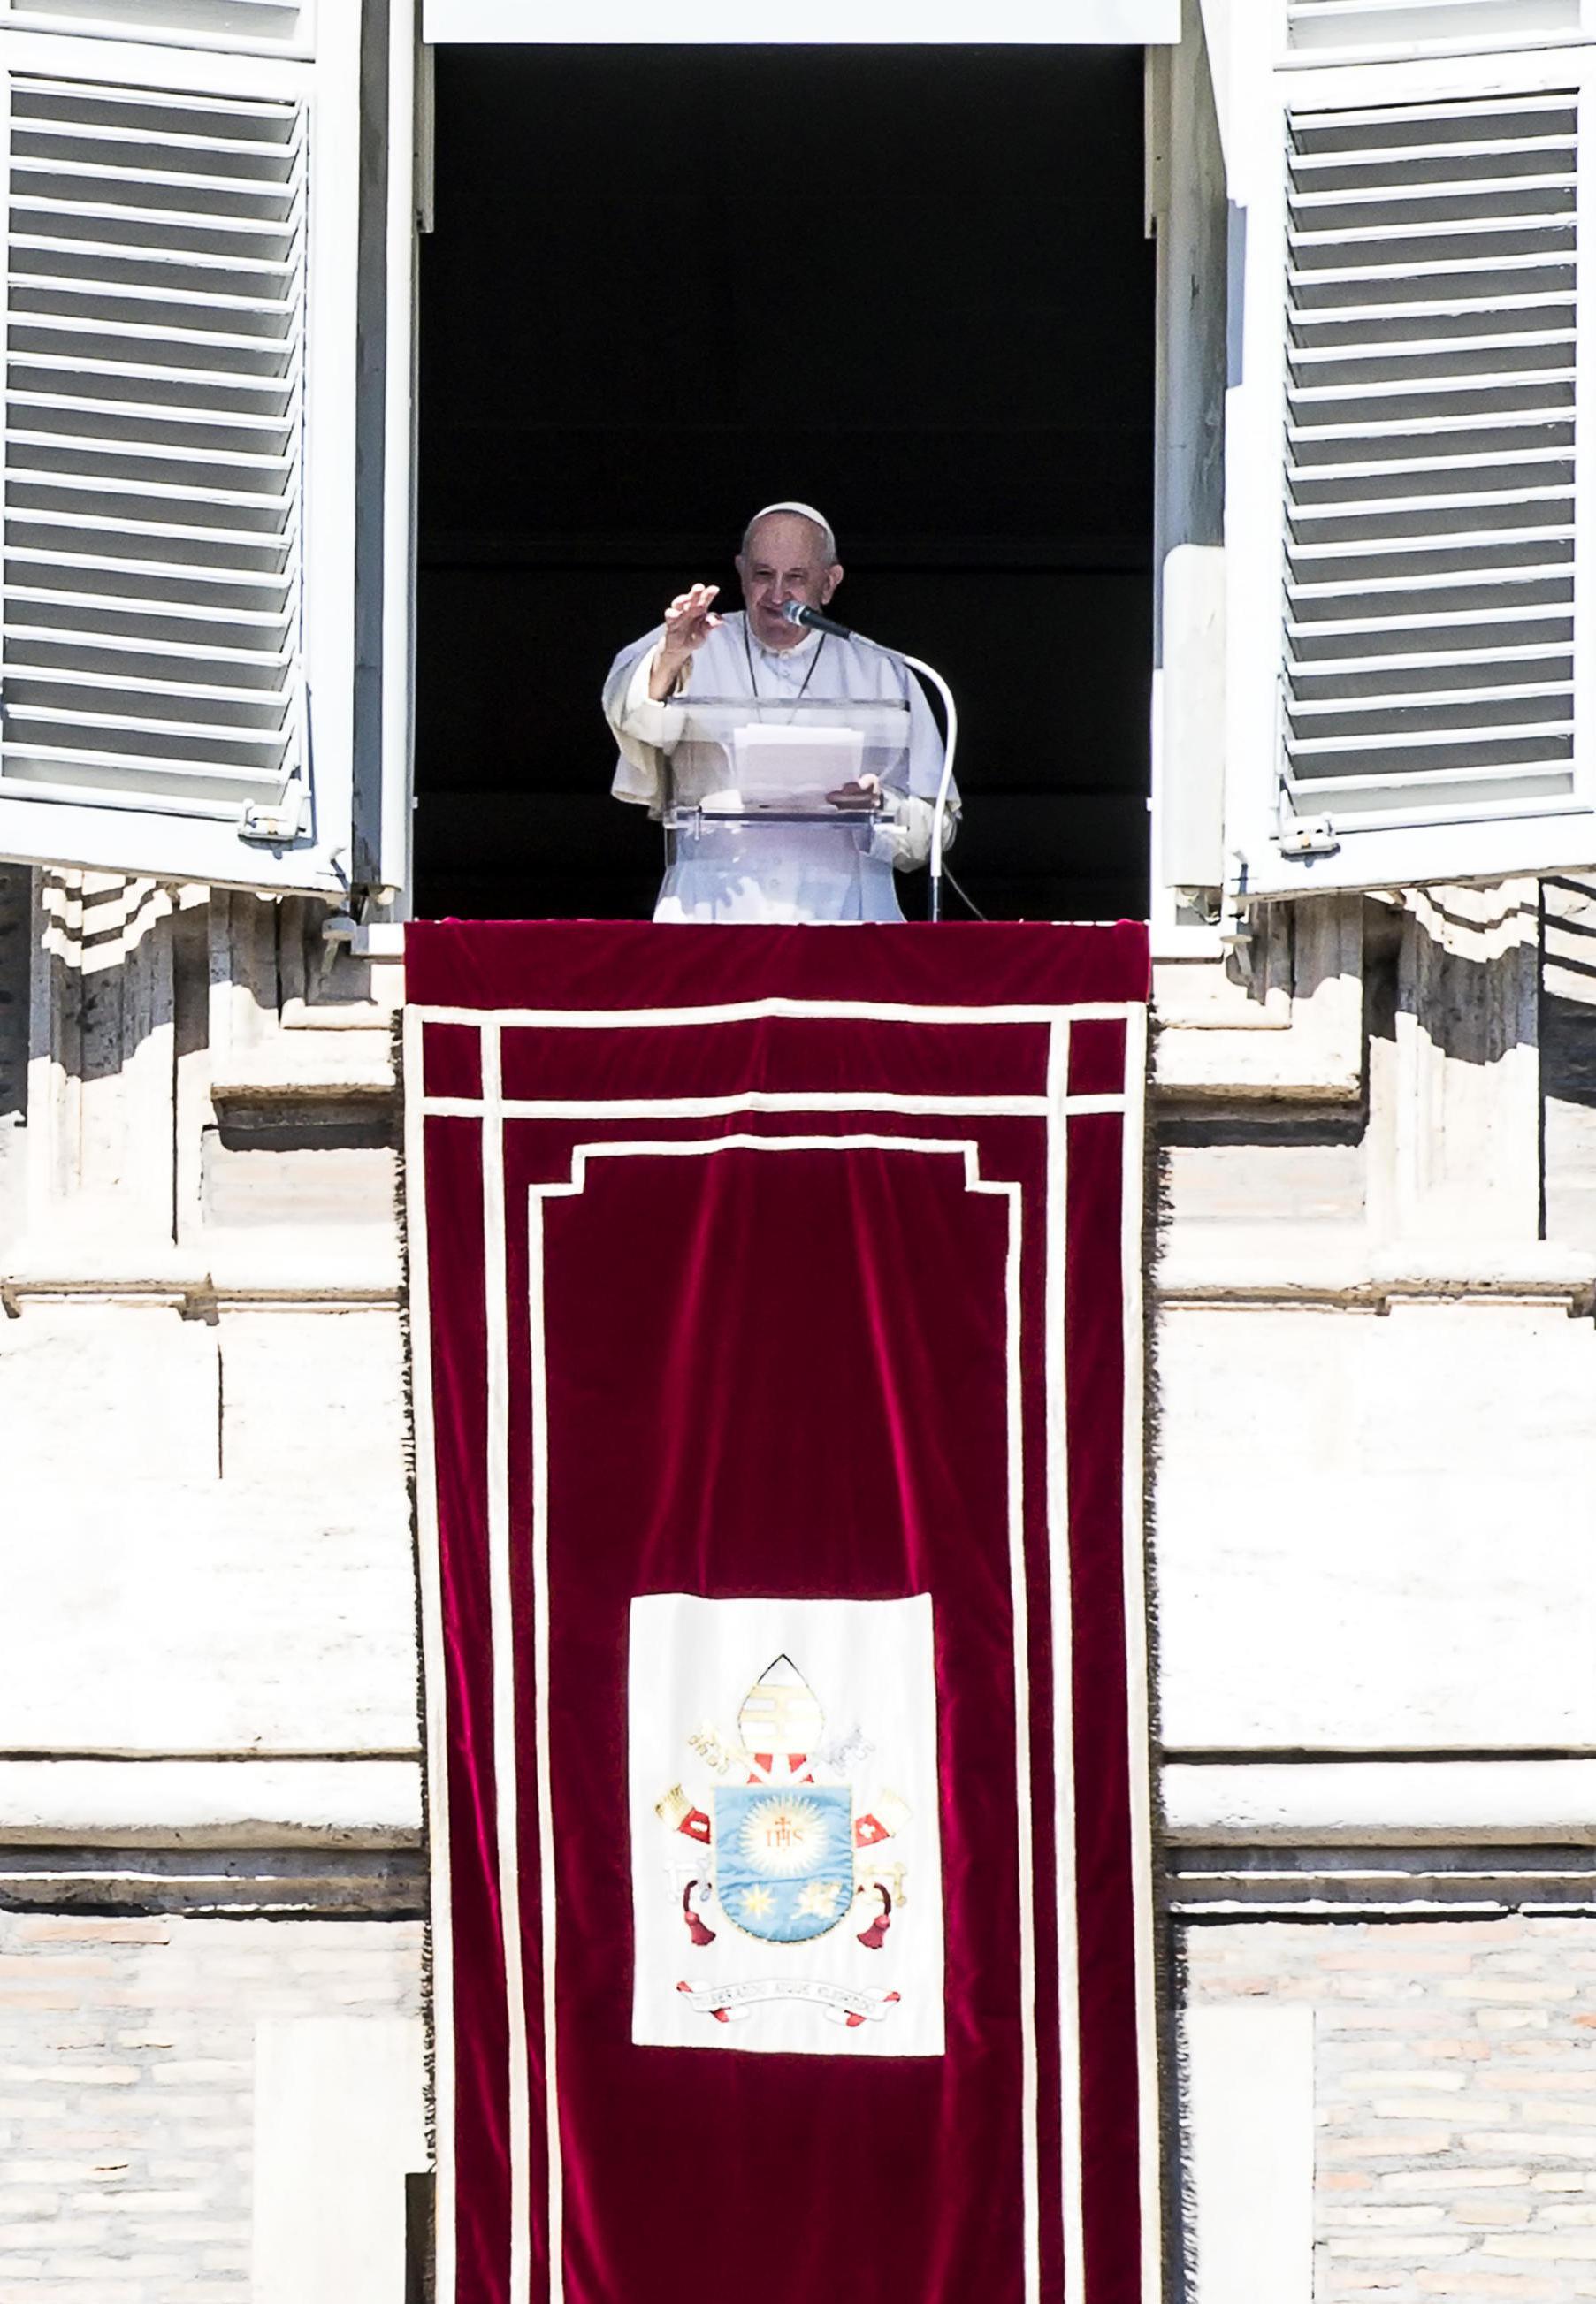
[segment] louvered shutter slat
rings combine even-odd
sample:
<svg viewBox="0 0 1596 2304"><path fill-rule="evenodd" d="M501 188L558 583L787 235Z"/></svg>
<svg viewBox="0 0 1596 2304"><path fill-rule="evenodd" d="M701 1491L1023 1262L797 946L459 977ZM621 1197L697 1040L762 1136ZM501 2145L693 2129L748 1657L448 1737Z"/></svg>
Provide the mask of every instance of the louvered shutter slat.
<svg viewBox="0 0 1596 2304"><path fill-rule="evenodd" d="M86 495L109 498L121 495L146 500L152 494L147 483L106 475L89 476L42 471L30 475L26 482L8 487L8 501L13 508L22 506L31 513L34 497L41 493L53 497ZM264 532L276 533L276 504L263 498L259 492L199 487L166 479L160 486L160 498L181 504L186 512L208 504L235 514L248 510L259 513Z"/></svg>
<svg viewBox="0 0 1596 2304"><path fill-rule="evenodd" d="M1529 380L1520 371L1500 370L1481 375L1457 374L1430 380L1430 389L1425 392L1425 379L1408 377L1383 380L1364 377L1350 386L1346 383L1299 386L1293 398L1298 407L1323 408L1345 402L1364 408L1371 402L1405 398L1432 402L1440 388L1448 398L1464 398L1485 392L1501 396L1531 389L1545 394L1549 386L1566 387L1560 396L1566 399L1575 383L1576 370L1572 366L1543 368Z"/></svg>
<svg viewBox="0 0 1596 2304"><path fill-rule="evenodd" d="M242 137L221 137L176 129L164 123L158 144L152 143L149 129L98 121L78 123L66 140L75 150L114 150L140 148L150 152L224 154L273 157L283 148L277 142L251 142ZM13 132L13 151L27 151L31 148L32 133L26 125L19 124Z"/></svg>
<svg viewBox="0 0 1596 2304"><path fill-rule="evenodd" d="M47 787L81 805L122 808L135 797L140 808L155 807L173 815L193 815L205 806L231 814L250 804L268 804L278 780L275 774L258 775L242 767L222 769L156 749L146 754L131 751L95 751L81 746L63 754L10 741L0 744L0 778L27 787Z"/></svg>
<svg viewBox="0 0 1596 2304"><path fill-rule="evenodd" d="M82 569L98 574L128 574L154 589L164 581L220 586L240 590L281 592L296 580L292 572L259 572L202 565L191 562L165 563L157 559L115 559L86 554L70 554L13 545L11 548L18 567L62 570Z"/></svg>
<svg viewBox="0 0 1596 2304"><path fill-rule="evenodd" d="M269 533L180 522L130 520L101 512L97 524L103 533L138 538L181 555L190 542L203 542L213 550L228 546L242 552L280 554L284 548L280 539ZM80 517L73 512L33 507L13 511L12 519L21 541L28 541L33 532L77 528Z"/></svg>
<svg viewBox="0 0 1596 2304"><path fill-rule="evenodd" d="M30 648L52 639L80 674L49 707L7 682L0 784L66 775L86 792L106 770L203 813L280 794L298 765L292 640L299 587L297 487L305 183L301 106L192 97L20 78L13 80L5 544L8 677L23 608ZM99 645L140 632L169 649L225 640L242 660L258 654L270 684L259 698L276 713L276 729L217 718L210 698L171 682L163 716L107 707L106 680L91 660ZM169 124L204 141L204 166L149 165ZM126 164L89 157L97 131L139 142ZM281 284L269 297L236 292L240 261ZM217 558L221 532L256 562ZM29 272L18 258L30 246L55 268ZM146 345L169 344L153 387ZM252 406L217 404L226 392L255 394ZM218 513L215 534L197 514L201 505ZM42 217L58 220L47 241L36 231ZM218 370L217 350L242 357ZM194 690L210 685L200 656ZM237 526L245 506L259 527ZM150 326L163 308L173 324Z"/></svg>
<svg viewBox="0 0 1596 2304"><path fill-rule="evenodd" d="M281 712L280 702L249 688L207 682L140 677L119 670L114 681L103 673L75 669L21 666L13 670L7 683L13 699L37 703L68 688L80 688L110 695L123 691L149 696L178 695L198 704L257 707L264 712Z"/></svg>
<svg viewBox="0 0 1596 2304"><path fill-rule="evenodd" d="M1299 548L1298 561L1329 569L1338 563L1363 563L1362 580L1367 582L1373 572L1367 563L1375 561L1389 561L1399 567L1403 555L1422 557L1439 552L1501 553L1521 549L1526 545L1572 541L1575 531L1570 525L1536 529L1469 530L1438 537L1433 531L1410 540L1400 538L1319 543Z"/></svg>
<svg viewBox="0 0 1596 2304"><path fill-rule="evenodd" d="M195 38L214 47L265 42L290 47L299 40L307 11L301 0L10 0L9 14L13 21L31 26L123 33L135 37L158 33Z"/></svg>
<svg viewBox="0 0 1596 2304"><path fill-rule="evenodd" d="M158 363L107 360L60 351L46 353L13 350L9 365L19 376L32 371L74 377L115 377L130 388L126 397L133 405L159 392L167 396L175 385L192 392L221 396L248 394L281 401L293 380L285 377L250 377L223 371L166 367ZM144 388L137 395L130 389L134 385Z"/></svg>
<svg viewBox="0 0 1596 2304"><path fill-rule="evenodd" d="M174 652L167 642L147 635L104 632L89 640L75 633L65 637L50 626L8 619L0 630L10 663L21 663L31 670L38 659L54 648L68 655L73 664L82 665L100 661L117 669L107 676L121 677L120 665L149 658L168 659L175 665L193 661L227 665L236 677L253 671L276 688L276 678L292 661L293 650L259 648L234 648L201 637L186 638L180 652Z"/></svg>
<svg viewBox="0 0 1596 2304"><path fill-rule="evenodd" d="M1577 33L1581 20L1580 0L1287 0L1286 19L1291 47L1329 54L1340 50L1439 49L1499 41L1505 33L1524 39Z"/></svg>
<svg viewBox="0 0 1596 2304"><path fill-rule="evenodd" d="M1509 701L1522 705L1522 690L1511 683L1492 687L1439 687L1423 690L1381 694L1370 698L1371 708L1392 714L1444 706L1447 709L1459 709L1482 704ZM1358 699L1329 699L1302 701L1297 707L1298 718L1323 717L1346 714ZM1569 698L1574 693L1572 682L1537 683L1538 692L1544 698Z"/></svg>
<svg viewBox="0 0 1596 2304"><path fill-rule="evenodd" d="M176 170L108 161L86 161L75 151L70 159L74 178L81 183L120 184L131 190L171 187L204 195L221 195L223 213L227 213L226 202L241 196L240 174ZM21 140L14 138L11 165L13 183L22 202L29 201L28 176L35 174L48 182L58 179L64 156L47 150L33 157L20 147ZM251 147L251 154L266 157L268 165L281 161L283 148L269 146ZM242 157L242 148L231 145L212 147L218 156ZM272 184L274 180L264 175L256 180L262 185Z"/></svg>
<svg viewBox="0 0 1596 2304"><path fill-rule="evenodd" d="M174 441L157 440L140 442L107 437L86 425L72 430L30 430L18 426L8 432L8 443L14 447L59 448L77 446L84 452L127 462L140 459L152 462L216 464L224 461L216 448L191 446ZM289 473L296 469L297 460L293 453L273 454L240 451L225 455L225 467L242 475L248 470Z"/></svg>
<svg viewBox="0 0 1596 2304"><path fill-rule="evenodd" d="M293 279L298 270L297 255L278 260L267 252L254 251L246 268L233 254L217 254L203 249L131 250L126 243L17 231L10 238L13 257L36 252L59 259L72 258L82 267L102 265L121 267L116 273L98 275L102 280L115 276L118 296L127 297L140 286L148 288L160 284L130 279L129 275L137 264L157 274L180 263L187 272L219 271L236 278L246 269L251 277ZM13 264L9 284L19 289L71 284L74 275ZM232 300L247 303L260 302L259 295Z"/></svg>
<svg viewBox="0 0 1596 2304"><path fill-rule="evenodd" d="M96 711L84 707L70 711L60 707L14 701L9 708L18 728L31 724L56 724L74 729L100 727L127 735L153 734L178 737L195 744L218 743L238 748L258 745L263 749L272 746L276 732L244 721L225 722L165 718Z"/></svg>
<svg viewBox="0 0 1596 2304"><path fill-rule="evenodd" d="M55 589L18 583L6 587L10 597L38 607L71 612L85 618L97 609L110 614L141 618L177 628L185 620L195 623L208 623L280 631L284 622L284 614L196 603L174 603L155 598L145 591L120 593ZM81 624L73 628L81 635L84 627Z"/></svg>
<svg viewBox="0 0 1596 2304"><path fill-rule="evenodd" d="M1281 782L1301 814L1397 818L1421 797L1427 811L1542 801L1572 778L1574 498L1576 98L1553 93L1302 111L1287 117L1285 668Z"/></svg>
<svg viewBox="0 0 1596 2304"><path fill-rule="evenodd" d="M215 428L240 432L259 431L281 436L284 423L283 412L262 415L243 411L213 410L203 404L154 403L132 398L104 399L81 395L73 402L72 417L106 415L132 422L187 429ZM35 410L60 409L60 394L13 388L9 396L12 406Z"/></svg>
<svg viewBox="0 0 1596 2304"><path fill-rule="evenodd" d="M1549 622L1549 611L1543 606L1505 605L1480 611L1450 606L1443 626L1436 616L1426 614L1374 614L1353 618L1303 620L1287 619L1286 633L1301 653L1315 643L1327 649L1334 640L1349 634L1404 633L1418 629L1453 630L1472 626ZM1566 627L1566 637L1572 642L1572 602L1564 615L1555 620Z"/></svg>

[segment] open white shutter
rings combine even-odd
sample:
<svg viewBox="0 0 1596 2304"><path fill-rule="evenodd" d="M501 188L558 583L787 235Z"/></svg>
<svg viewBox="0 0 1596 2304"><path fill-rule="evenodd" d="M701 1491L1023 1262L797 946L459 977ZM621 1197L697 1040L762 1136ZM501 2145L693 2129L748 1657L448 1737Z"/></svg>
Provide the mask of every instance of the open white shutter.
<svg viewBox="0 0 1596 2304"><path fill-rule="evenodd" d="M1287 39L1291 50L1325 55L1334 53L1413 52L1480 45L1524 45L1537 38L1578 35L1582 26L1582 0L1286 0Z"/></svg>
<svg viewBox="0 0 1596 2304"><path fill-rule="evenodd" d="M6 200L3 624L0 628L0 854L267 888L341 890L349 881L353 731L353 512L359 11L322 4L314 57L43 34L0 30ZM141 30L192 26L194 0L76 0L65 18L137 16ZM305 33L309 11L248 0L208 0L220 34L252 21L292 44Z"/></svg>
<svg viewBox="0 0 1596 2304"><path fill-rule="evenodd" d="M1232 394L1230 564L1248 602L1232 646L1233 757L1227 817L1243 887L1253 894L1488 877L1596 861L1596 725L1592 676L1591 356L1575 330L1581 263L1589 259L1588 49L1270 75L1248 218L1244 375Z"/></svg>

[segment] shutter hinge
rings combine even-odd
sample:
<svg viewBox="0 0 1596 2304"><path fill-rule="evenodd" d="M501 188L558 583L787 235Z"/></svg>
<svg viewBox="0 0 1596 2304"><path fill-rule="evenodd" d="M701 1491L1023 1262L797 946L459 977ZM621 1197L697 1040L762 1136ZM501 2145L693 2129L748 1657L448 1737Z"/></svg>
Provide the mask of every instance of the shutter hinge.
<svg viewBox="0 0 1596 2304"><path fill-rule="evenodd" d="M298 798L289 804L273 807L250 803L243 809L238 834L242 840L267 844L280 844L295 841L301 836L303 812L302 802Z"/></svg>
<svg viewBox="0 0 1596 2304"><path fill-rule="evenodd" d="M1282 793L1280 817L1276 836L1281 852L1285 855L1302 857L1326 856L1337 852L1341 844L1329 816L1300 819L1291 812L1288 799Z"/></svg>

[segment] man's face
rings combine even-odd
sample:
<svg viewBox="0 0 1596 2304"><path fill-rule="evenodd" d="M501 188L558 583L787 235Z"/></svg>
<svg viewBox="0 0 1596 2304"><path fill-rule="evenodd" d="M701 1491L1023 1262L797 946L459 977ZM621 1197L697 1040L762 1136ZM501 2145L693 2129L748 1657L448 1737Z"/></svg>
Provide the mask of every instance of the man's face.
<svg viewBox="0 0 1596 2304"><path fill-rule="evenodd" d="M744 604L754 635L765 647L779 649L794 646L805 638L803 628L788 623L780 612L788 599L820 608L829 601L843 575L842 566L824 561L822 531L801 515L775 514L759 522L748 538L747 548L736 560Z"/></svg>

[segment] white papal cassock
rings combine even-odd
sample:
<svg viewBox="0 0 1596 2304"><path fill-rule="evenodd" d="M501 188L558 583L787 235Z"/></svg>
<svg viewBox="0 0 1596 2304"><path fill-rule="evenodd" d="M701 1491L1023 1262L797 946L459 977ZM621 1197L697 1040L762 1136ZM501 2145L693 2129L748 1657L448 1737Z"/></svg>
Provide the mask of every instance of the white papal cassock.
<svg viewBox="0 0 1596 2304"><path fill-rule="evenodd" d="M908 756L883 782L897 806L893 820L862 819L843 836L831 825L771 826L751 840L735 826L705 826L665 877L654 916L658 921L796 922L902 919L892 875L923 862L930 849L936 793L945 758L940 735L918 682L896 658L864 642L811 633L782 652L763 648L740 612L727 615L692 657L672 699L658 703L648 695L649 670L663 624L617 655L606 682L603 705L621 750L612 786L614 796L661 813L670 797L689 807L725 784L725 758L718 747L670 741L670 708L689 684L697 696L787 701L845 699L910 702Z"/></svg>

